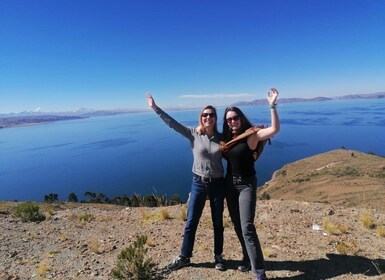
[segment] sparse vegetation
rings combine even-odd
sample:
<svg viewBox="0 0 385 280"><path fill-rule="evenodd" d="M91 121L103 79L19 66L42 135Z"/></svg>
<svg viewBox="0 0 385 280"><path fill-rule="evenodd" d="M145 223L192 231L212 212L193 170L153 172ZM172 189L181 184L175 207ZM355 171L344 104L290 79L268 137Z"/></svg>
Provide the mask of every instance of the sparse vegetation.
<svg viewBox="0 0 385 280"><path fill-rule="evenodd" d="M230 225L230 223L228 219L224 217L223 220L223 226L224 228L228 228Z"/></svg>
<svg viewBox="0 0 385 280"><path fill-rule="evenodd" d="M147 240L147 236L142 235L135 240L129 247L121 251L117 258L118 258L115 268L112 271L112 276L116 279L130 279L137 280L158 279L157 274L155 270L156 265L151 258L146 258L147 249L145 246Z"/></svg>
<svg viewBox="0 0 385 280"><path fill-rule="evenodd" d="M41 277L45 276L48 271L50 270L50 266L48 260L47 261L46 259L42 261L39 265L37 270L37 274Z"/></svg>
<svg viewBox="0 0 385 280"><path fill-rule="evenodd" d="M306 177L302 177L300 178L296 178L291 181L294 183L301 183L305 182L310 181L310 178Z"/></svg>
<svg viewBox="0 0 385 280"><path fill-rule="evenodd" d="M260 197L261 200L270 200L271 198L269 194L265 191L265 192L262 193Z"/></svg>
<svg viewBox="0 0 385 280"><path fill-rule="evenodd" d="M14 216L19 218L23 221L26 222L35 222L42 221L46 218L44 216L40 211L40 209L38 205L34 203L30 202L24 202L20 204L14 209Z"/></svg>
<svg viewBox="0 0 385 280"><path fill-rule="evenodd" d="M267 258L271 257L272 255L273 254L271 249L269 248L262 248L262 252L264 257Z"/></svg>
<svg viewBox="0 0 385 280"><path fill-rule="evenodd" d="M77 217L77 219L81 222L89 222L93 220L94 218L92 214L90 213L85 212L83 213L79 213Z"/></svg>
<svg viewBox="0 0 385 280"><path fill-rule="evenodd" d="M160 214L160 219L163 220L169 219L170 217L170 215L167 209L165 208L161 208L160 211L159 216Z"/></svg>
<svg viewBox="0 0 385 280"><path fill-rule="evenodd" d="M89 244L88 245L91 251L96 254L100 254L101 253L100 248L100 243L98 239L94 238L92 238L89 242Z"/></svg>
<svg viewBox="0 0 385 280"><path fill-rule="evenodd" d="M170 200L168 200L166 195L157 195L153 194L149 195L142 195L134 193L132 196L125 195L114 197L110 199L105 194L101 193L86 192L84 195L89 199L81 202L85 203L89 203L112 204L125 206L132 207L161 207L181 204L182 202L180 197L178 194L174 194Z"/></svg>
<svg viewBox="0 0 385 280"><path fill-rule="evenodd" d="M329 173L337 177L347 177L345 176L356 177L361 176L361 173L355 168L350 166L346 166L346 167L341 169L337 169Z"/></svg>
<svg viewBox="0 0 385 280"><path fill-rule="evenodd" d="M355 243L356 242L346 242L342 241L337 243L336 248L337 252L338 252L343 255L356 255L357 251L357 247Z"/></svg>
<svg viewBox="0 0 385 280"><path fill-rule="evenodd" d="M385 226L381 225L380 225L376 227L376 231L379 236L381 237L385 237Z"/></svg>
<svg viewBox="0 0 385 280"><path fill-rule="evenodd" d="M152 222L160 221L164 220L169 219L171 218L169 213L168 209L164 208L162 208L157 212L151 212L144 208L140 210L140 214L142 218L141 221L145 223Z"/></svg>
<svg viewBox="0 0 385 280"><path fill-rule="evenodd" d="M331 235L335 235L339 233L337 226L335 224L331 223L329 219L327 218L323 218L323 222L322 225L326 232Z"/></svg>
<svg viewBox="0 0 385 280"><path fill-rule="evenodd" d="M365 211L361 213L361 217L360 215L362 225L366 228L374 228L375 226L374 222L373 221L372 215L367 211Z"/></svg>
<svg viewBox="0 0 385 280"><path fill-rule="evenodd" d="M94 217L91 213L85 212L81 212L76 214L71 214L67 216L68 219L73 221L77 221L83 223L92 221L94 218Z"/></svg>
<svg viewBox="0 0 385 280"><path fill-rule="evenodd" d="M338 230L343 234L346 234L347 233L349 229L347 225L343 224L342 225L341 223L337 225Z"/></svg>
<svg viewBox="0 0 385 280"><path fill-rule="evenodd" d="M187 219L187 206L185 205L183 205L180 210L180 212L179 219L183 221L186 221Z"/></svg>
<svg viewBox="0 0 385 280"><path fill-rule="evenodd" d="M286 176L287 175L287 171L284 169L282 169L275 172L276 176Z"/></svg>
<svg viewBox="0 0 385 280"><path fill-rule="evenodd" d="M341 205L351 207L385 209L384 203L385 193L384 185L385 171L385 165L384 158L377 156L370 155L357 151L340 149L317 155L288 164L275 172L273 177L263 188L260 192L261 195L263 191L268 193L275 199L293 199L299 201L307 201ZM367 201L360 200L363 194L370 196ZM323 192L326 198L317 196L317 192ZM350 155L354 151L354 158Z"/></svg>

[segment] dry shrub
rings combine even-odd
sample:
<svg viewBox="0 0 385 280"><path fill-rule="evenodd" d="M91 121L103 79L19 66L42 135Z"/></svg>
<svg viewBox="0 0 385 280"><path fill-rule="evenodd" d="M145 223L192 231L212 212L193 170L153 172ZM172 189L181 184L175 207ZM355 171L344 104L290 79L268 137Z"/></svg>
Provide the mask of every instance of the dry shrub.
<svg viewBox="0 0 385 280"><path fill-rule="evenodd" d="M170 216L169 211L165 208L161 208L160 211L159 216L160 214L160 220L165 220L170 218Z"/></svg>
<svg viewBox="0 0 385 280"><path fill-rule="evenodd" d="M223 226L224 228L228 228L230 225L230 223L227 218L224 218L223 221Z"/></svg>
<svg viewBox="0 0 385 280"><path fill-rule="evenodd" d="M264 257L269 258L278 256L269 248L262 248L262 252L264 256Z"/></svg>
<svg viewBox="0 0 385 280"><path fill-rule="evenodd" d="M361 217L360 215L362 225L366 228L373 228L375 225L373 221L372 215L367 211L365 211L361 213Z"/></svg>
<svg viewBox="0 0 385 280"><path fill-rule="evenodd" d="M179 218L180 220L185 221L187 220L187 206L185 205L184 204L181 208Z"/></svg>
<svg viewBox="0 0 385 280"><path fill-rule="evenodd" d="M376 230L377 234L381 237L385 237L385 227L382 225L378 226L377 226Z"/></svg>
<svg viewBox="0 0 385 280"><path fill-rule="evenodd" d="M96 254L100 254L101 253L100 249L100 245L101 245L98 239L94 238L93 238L89 240L89 244L88 245L91 251Z"/></svg>
<svg viewBox="0 0 385 280"><path fill-rule="evenodd" d="M67 215L67 219L71 221L77 221L83 224L87 222L89 222L93 220L94 218L92 214L90 213L85 212L81 212L81 213L74 214L76 213L70 213Z"/></svg>
<svg viewBox="0 0 385 280"><path fill-rule="evenodd" d="M337 227L339 231L343 234L346 234L347 233L349 229L347 225L343 224L338 224Z"/></svg>
<svg viewBox="0 0 385 280"><path fill-rule="evenodd" d="M151 215L149 212L144 209L141 209L140 213L143 221L146 221L150 219Z"/></svg>
<svg viewBox="0 0 385 280"><path fill-rule="evenodd" d="M152 240L154 239L148 238L147 239L145 244L150 247L154 247L155 245L154 241Z"/></svg>
<svg viewBox="0 0 385 280"><path fill-rule="evenodd" d="M40 277L45 276L45 275L50 269L50 265L48 260L45 259L41 261L38 267L37 272L37 273Z"/></svg>
<svg viewBox="0 0 385 280"><path fill-rule="evenodd" d="M338 242L338 245L337 243L336 248L337 252L338 252L343 255L356 255L357 249L357 247L354 241L350 242L346 242L342 241L343 242Z"/></svg>
<svg viewBox="0 0 385 280"><path fill-rule="evenodd" d="M325 229L328 234L332 235L336 235L338 233L338 229L336 225L330 222L331 221L327 218L324 218L323 220L323 224L322 224L324 229Z"/></svg>
<svg viewBox="0 0 385 280"><path fill-rule="evenodd" d="M80 221L82 223L89 222L93 220L94 218L94 216L90 213L85 212L83 213L79 213L77 216L78 221Z"/></svg>

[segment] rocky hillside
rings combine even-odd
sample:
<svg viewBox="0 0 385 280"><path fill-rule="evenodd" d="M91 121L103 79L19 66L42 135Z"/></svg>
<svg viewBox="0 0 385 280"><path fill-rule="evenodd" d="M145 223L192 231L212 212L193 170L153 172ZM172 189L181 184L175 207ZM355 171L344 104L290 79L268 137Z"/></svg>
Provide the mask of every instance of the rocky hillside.
<svg viewBox="0 0 385 280"><path fill-rule="evenodd" d="M321 154L291 163L284 166L275 172L271 181L267 182L260 192L265 198L267 194L272 198L277 199L285 199L301 201L328 203L335 205L360 207L365 208L375 208L385 211L385 158L350 150L339 149L327 153Z"/></svg>
<svg viewBox="0 0 385 280"><path fill-rule="evenodd" d="M274 178L263 191L271 193L271 200L258 200L257 213L255 222L265 256L268 278L276 279L385 279L385 212L376 201L381 192L374 196L366 196L364 204L348 195L346 201L338 188L344 188L346 194L356 193L355 185L364 184L359 188L370 187L371 192L377 191L377 179L383 180L384 160L380 158L351 151L338 150L301 161L286 166L277 172ZM142 234L147 236L147 254L156 264L161 279L254 279L250 273L243 273L236 270L242 257L240 247L226 209L225 214L225 238L224 255L227 268L224 272L214 270L213 255L213 236L209 206L207 201L197 234L191 266L169 273L162 269L179 253L184 227L183 215L185 208L184 204L162 208L127 208L113 205L60 203L52 204L40 203L39 207L47 218L41 222L23 222L12 214L19 203L13 202L0 202L0 279L113 279L110 272L116 265L118 255ZM359 165L349 170L353 175L347 177L345 161L354 161L363 159ZM321 192L317 197L299 196L301 190L305 191L306 185L312 185L311 191L316 195ZM323 201L322 203L293 200ZM363 161L371 165L364 168ZM293 194L284 199L285 193Z"/></svg>

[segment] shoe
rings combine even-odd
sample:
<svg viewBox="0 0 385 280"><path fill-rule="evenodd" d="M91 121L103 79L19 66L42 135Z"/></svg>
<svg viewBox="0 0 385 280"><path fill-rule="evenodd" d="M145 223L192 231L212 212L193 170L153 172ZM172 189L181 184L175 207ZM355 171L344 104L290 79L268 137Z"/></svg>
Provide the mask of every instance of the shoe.
<svg viewBox="0 0 385 280"><path fill-rule="evenodd" d="M264 270L260 271L257 271L256 276L256 280L268 280L267 276L266 275Z"/></svg>
<svg viewBox="0 0 385 280"><path fill-rule="evenodd" d="M167 266L167 269L170 270L176 270L186 266L190 265L190 258L182 257L184 256L178 255L172 262L172 263Z"/></svg>
<svg viewBox="0 0 385 280"><path fill-rule="evenodd" d="M224 263L222 256L223 255L215 255L214 260L215 258L215 269L222 271L225 270Z"/></svg>
<svg viewBox="0 0 385 280"><path fill-rule="evenodd" d="M237 269L239 270L237 271L246 272L251 270L251 266L249 262L243 261L241 265L239 265Z"/></svg>

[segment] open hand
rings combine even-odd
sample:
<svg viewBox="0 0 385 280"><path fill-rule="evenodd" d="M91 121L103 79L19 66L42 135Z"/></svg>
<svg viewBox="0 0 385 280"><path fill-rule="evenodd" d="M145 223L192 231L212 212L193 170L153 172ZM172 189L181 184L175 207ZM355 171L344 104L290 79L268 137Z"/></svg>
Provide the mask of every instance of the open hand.
<svg viewBox="0 0 385 280"><path fill-rule="evenodd" d="M148 91L146 94L146 96L148 104L151 108L155 108L156 106L155 102L152 96Z"/></svg>
<svg viewBox="0 0 385 280"><path fill-rule="evenodd" d="M275 88L271 88L269 92L268 91L268 95L267 98L270 105L275 104L279 94L277 89Z"/></svg>

